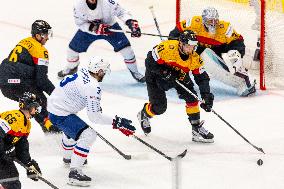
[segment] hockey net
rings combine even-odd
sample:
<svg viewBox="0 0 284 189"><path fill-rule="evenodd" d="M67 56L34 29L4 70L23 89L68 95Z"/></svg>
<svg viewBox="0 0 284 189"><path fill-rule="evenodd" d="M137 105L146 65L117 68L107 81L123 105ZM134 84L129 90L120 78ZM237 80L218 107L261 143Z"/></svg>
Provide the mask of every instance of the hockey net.
<svg viewBox="0 0 284 189"><path fill-rule="evenodd" d="M249 74L256 79L260 89L264 90L267 88L273 88L284 89L284 0L270 0L268 1L262 0L186 0L176 0L176 21L177 23L182 20L191 18L192 16L201 15L203 9L207 7L215 7L219 13L219 19L230 22L235 30L243 36L245 40L246 50L246 54L244 58L244 62L250 65ZM256 48L260 48L260 60L255 62L253 59Z"/></svg>

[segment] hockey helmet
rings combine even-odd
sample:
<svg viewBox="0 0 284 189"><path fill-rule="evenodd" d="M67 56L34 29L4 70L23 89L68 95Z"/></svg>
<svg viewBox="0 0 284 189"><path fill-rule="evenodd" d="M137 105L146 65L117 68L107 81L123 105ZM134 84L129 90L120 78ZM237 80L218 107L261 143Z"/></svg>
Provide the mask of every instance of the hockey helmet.
<svg viewBox="0 0 284 189"><path fill-rule="evenodd" d="M98 70L103 70L104 73L110 73L110 66L109 62L101 57L96 56L92 57L89 61L88 68L88 70L93 73L97 73L100 71Z"/></svg>
<svg viewBox="0 0 284 189"><path fill-rule="evenodd" d="M34 94L30 92L24 92L24 93L19 99L19 108L23 110L28 110L30 111L33 106L36 110L36 114L40 113L41 112L41 108L40 104L41 102L39 98Z"/></svg>
<svg viewBox="0 0 284 189"><path fill-rule="evenodd" d="M32 25L31 32L32 36L35 36L37 34L46 34L50 37L52 37L53 34L51 28L52 28L46 21L42 20L36 20Z"/></svg>
<svg viewBox="0 0 284 189"><path fill-rule="evenodd" d="M196 36L196 35L193 31L189 30L185 30L184 32L180 34L179 39L180 42L184 44L192 45L197 46L198 42Z"/></svg>
<svg viewBox="0 0 284 189"><path fill-rule="evenodd" d="M207 28L210 33L215 34L217 23L218 25L219 19L219 15L217 10L213 7L207 7L207 8L203 10L202 15L202 21L203 25Z"/></svg>

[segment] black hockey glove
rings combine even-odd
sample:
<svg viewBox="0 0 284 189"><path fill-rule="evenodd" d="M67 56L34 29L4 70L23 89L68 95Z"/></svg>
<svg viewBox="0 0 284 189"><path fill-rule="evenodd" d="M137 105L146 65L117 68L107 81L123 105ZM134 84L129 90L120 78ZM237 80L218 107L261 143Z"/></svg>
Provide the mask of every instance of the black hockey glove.
<svg viewBox="0 0 284 189"><path fill-rule="evenodd" d="M96 33L98 35L108 35L112 33L109 30L111 26L107 24L102 23L102 21L100 20L96 20L92 22L91 23L89 27L89 31Z"/></svg>
<svg viewBox="0 0 284 189"><path fill-rule="evenodd" d="M172 69L168 67L165 67L161 70L160 75L162 78L163 79L167 81L172 81L172 82L179 78L179 72Z"/></svg>
<svg viewBox="0 0 284 189"><path fill-rule="evenodd" d="M134 134L136 129L132 124L131 126L132 121L125 118L120 118L122 117L115 116L115 119L113 119L113 124L112 122L113 128L114 129L120 129L118 130L124 134L124 135L129 136Z"/></svg>
<svg viewBox="0 0 284 189"><path fill-rule="evenodd" d="M29 170L27 170L27 174L28 178L29 178L35 181L38 181L38 176L41 176L41 171L38 164L35 160L32 159L31 161L27 163L27 168L28 166Z"/></svg>
<svg viewBox="0 0 284 189"><path fill-rule="evenodd" d="M201 95L203 100L201 104L200 103L200 107L206 111L207 112L211 112L212 106L213 108L214 95L211 93L206 93Z"/></svg>
<svg viewBox="0 0 284 189"><path fill-rule="evenodd" d="M140 37L141 35L141 30L138 24L138 21L136 20L128 19L126 22L126 24L129 28L131 31L131 37Z"/></svg>
<svg viewBox="0 0 284 189"><path fill-rule="evenodd" d="M13 159L14 159L16 155L15 148L13 145L12 147L8 149L5 151L4 152L2 155L0 155L1 156L0 159L6 161L6 162L9 161L13 161Z"/></svg>

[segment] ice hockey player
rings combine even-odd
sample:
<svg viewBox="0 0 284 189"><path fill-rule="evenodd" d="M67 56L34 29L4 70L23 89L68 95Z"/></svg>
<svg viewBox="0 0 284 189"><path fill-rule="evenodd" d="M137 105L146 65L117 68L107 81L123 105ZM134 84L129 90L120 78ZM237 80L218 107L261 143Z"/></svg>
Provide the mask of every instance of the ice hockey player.
<svg viewBox="0 0 284 189"><path fill-rule="evenodd" d="M203 66L203 62L199 55L195 51L198 42L194 33L190 30L186 30L179 36L179 40L169 40L161 42L161 43L153 48L153 50L148 52L145 62L146 70L145 74L149 100L149 103L145 103L143 109L138 114L138 120L140 121L142 129L146 135L151 132L150 119L156 115L163 114L167 108L167 103L166 92L168 89L175 88L181 100L182 98L186 103L186 111L188 119L192 126L192 140L196 142L212 143L213 141L214 135L205 129L203 125L205 121L200 121L200 118L199 102L176 82L177 79L180 82L195 94L197 94L194 88L194 84L188 73L192 74L196 83L199 87L200 93L203 101L200 105L205 111L210 112L213 105L214 96L210 91L209 81L210 79Z"/></svg>
<svg viewBox="0 0 284 189"><path fill-rule="evenodd" d="M41 100L41 105L42 109L41 113L35 115L35 120L39 123L42 128L43 132L59 132L51 123L48 118L48 113L46 107L47 99L44 93L45 91L49 96L54 89L54 85L52 83L48 78L48 71L49 57L47 49L44 46L49 39L52 35L51 27L46 21L42 20L37 20L32 24L31 33L32 36L21 40L11 52L7 58L3 60L2 64L0 64L0 87L3 95L11 100L18 101L21 96L24 92L29 91L37 95Z"/></svg>
<svg viewBox="0 0 284 189"><path fill-rule="evenodd" d="M120 5L117 0L88 0L84 1L80 0L75 4L74 9L74 14L75 22L79 29L71 41L67 50L67 64L65 68L57 74L59 77L63 77L67 75L75 73L77 71L79 63L79 54L87 51L88 47L95 41L100 39L105 40L113 46L115 52L119 52L123 57L125 63L133 78L139 82L145 82L145 77L139 72L137 67L135 55L129 41L124 33L114 32L110 32L109 28L110 29L121 30L120 26L116 20L117 17L124 23L128 26L131 31L131 37L141 37L141 31L137 20L133 19L131 14L123 8Z"/></svg>
<svg viewBox="0 0 284 189"><path fill-rule="evenodd" d="M185 20L181 21L170 33L170 39L177 38L182 31L189 29L196 33L199 44L198 48L196 52L201 55L205 63L205 67L208 72L211 76L211 78L214 78L224 83L232 86L237 89L237 93L241 96L247 96L252 94L256 92L255 85L255 81L251 81L248 74L248 67L242 59L245 54L245 46L243 37L234 30L229 22L219 20L219 15L217 10L213 7L209 7L204 9L201 16L195 16L191 19L187 21ZM220 59L221 61L216 61L213 59ZM207 48L211 48L205 51L203 51Z"/></svg>
<svg viewBox="0 0 284 189"><path fill-rule="evenodd" d="M99 84L103 79L106 73L110 72L110 64L104 59L100 57L93 57L89 62L88 68L82 68L75 74L65 77L55 89L48 99L48 108L50 120L64 132L62 143L64 154L63 160L65 164L70 162L69 183L70 185L89 186L91 182L91 178L82 172L82 167L86 160L92 144L96 138L96 131L76 115L80 111L86 107L89 120L97 124L112 124L114 129L117 129L127 136L132 135L135 131L135 127L131 125L131 121L117 116L113 119L102 114L102 110L100 105L101 95L102 91Z"/></svg>
<svg viewBox="0 0 284 189"><path fill-rule="evenodd" d="M36 161L31 159L29 151L29 143L27 138L30 133L31 127L31 123L30 119L40 112L41 108L39 101L35 94L29 92L25 92L19 99L19 110L15 110L7 111L0 113L0 182L0 188L9 189L21 189L21 183L19 180L19 173L15 165L14 160L17 159L29 168L37 171L27 170L27 176L36 182L38 180L37 176L41 171ZM2 182L3 180L8 182Z"/></svg>

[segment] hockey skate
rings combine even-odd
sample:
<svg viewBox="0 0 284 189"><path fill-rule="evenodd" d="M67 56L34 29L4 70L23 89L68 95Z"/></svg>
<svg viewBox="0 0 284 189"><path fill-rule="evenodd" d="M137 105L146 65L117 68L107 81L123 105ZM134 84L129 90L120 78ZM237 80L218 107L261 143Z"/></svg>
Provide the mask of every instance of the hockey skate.
<svg viewBox="0 0 284 189"><path fill-rule="evenodd" d="M203 127L204 121L202 121L197 125L192 125L192 141L196 142L209 143L213 143L214 141L214 135L207 130Z"/></svg>
<svg viewBox="0 0 284 189"><path fill-rule="evenodd" d="M144 76L138 72L133 72L130 70L129 70L133 78L137 81L141 83L144 83L145 81L145 76Z"/></svg>
<svg viewBox="0 0 284 189"><path fill-rule="evenodd" d="M58 73L58 77L61 78L62 78L68 75L72 75L78 71L78 66L72 69L66 69L62 70L59 72Z"/></svg>
<svg viewBox="0 0 284 189"><path fill-rule="evenodd" d="M71 169L69 173L69 179L68 183L69 185L78 186L90 186L91 181L92 179L83 173L82 170L78 169Z"/></svg>
<svg viewBox="0 0 284 189"><path fill-rule="evenodd" d="M141 127L143 131L146 136L151 132L150 119L146 114L144 110L145 109L145 105L144 107L139 113L138 111L137 117L140 123Z"/></svg>
<svg viewBox="0 0 284 189"><path fill-rule="evenodd" d="M71 159L63 158L63 162L65 166L70 166L71 162ZM87 159L85 160L83 165L87 165Z"/></svg>

